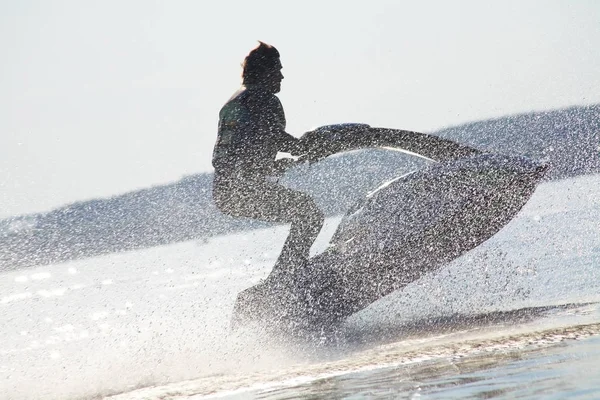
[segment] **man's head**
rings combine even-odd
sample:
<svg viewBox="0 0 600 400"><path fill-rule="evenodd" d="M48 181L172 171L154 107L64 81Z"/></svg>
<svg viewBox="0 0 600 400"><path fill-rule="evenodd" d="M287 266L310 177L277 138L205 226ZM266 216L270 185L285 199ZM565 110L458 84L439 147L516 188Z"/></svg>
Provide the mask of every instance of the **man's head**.
<svg viewBox="0 0 600 400"><path fill-rule="evenodd" d="M280 54L276 48L259 41L259 46L252 50L245 59L243 63L243 72L242 76L244 85L260 85L272 93L277 93L280 91L283 74L281 73L282 65L280 61Z"/></svg>

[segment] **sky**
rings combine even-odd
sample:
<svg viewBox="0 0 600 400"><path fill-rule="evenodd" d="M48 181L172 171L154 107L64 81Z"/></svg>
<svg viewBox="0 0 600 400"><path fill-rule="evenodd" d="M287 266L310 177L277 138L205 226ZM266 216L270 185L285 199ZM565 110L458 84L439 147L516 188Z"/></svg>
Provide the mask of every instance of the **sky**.
<svg viewBox="0 0 600 400"><path fill-rule="evenodd" d="M288 122L288 131L297 136L317 126L341 122L361 122L377 126L431 132L442 127L511 114L600 102L600 2L594 0L410 1L276 1L94 0L0 1L0 217L47 211L71 202L109 196L174 181L191 174L211 171L211 154L216 135L219 109L240 85L241 61L260 39L279 48L285 75L280 95Z"/></svg>

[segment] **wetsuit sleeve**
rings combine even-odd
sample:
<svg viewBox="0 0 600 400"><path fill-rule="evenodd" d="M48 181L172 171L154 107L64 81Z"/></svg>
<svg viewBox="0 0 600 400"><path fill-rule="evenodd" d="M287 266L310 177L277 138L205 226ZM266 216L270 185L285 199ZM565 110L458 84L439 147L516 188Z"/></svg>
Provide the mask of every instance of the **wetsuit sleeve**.
<svg viewBox="0 0 600 400"><path fill-rule="evenodd" d="M301 148L299 139L286 132L286 120L284 110L280 101L276 96L272 96L268 105L268 108L263 115L267 116L269 121L267 123L271 138L271 143L275 146L276 151L285 152L295 155L301 154Z"/></svg>

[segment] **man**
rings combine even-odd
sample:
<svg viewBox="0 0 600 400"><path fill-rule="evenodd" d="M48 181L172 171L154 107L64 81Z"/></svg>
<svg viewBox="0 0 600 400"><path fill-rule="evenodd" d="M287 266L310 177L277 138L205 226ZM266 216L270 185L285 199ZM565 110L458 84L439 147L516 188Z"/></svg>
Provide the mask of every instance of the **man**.
<svg viewBox="0 0 600 400"><path fill-rule="evenodd" d="M279 92L283 77L279 52L272 46L260 42L259 46L250 52L243 62L243 85L222 108L219 115L218 137L214 148L212 164L215 170L213 186L213 198L218 208L227 215L281 223L291 223L291 229L273 272L286 272L290 268L303 265L308 258L310 249L323 225L324 216L310 196L284 187L270 177L280 175L289 165L289 159L275 160L278 152L286 152L296 156L303 153L299 140L285 131L286 123L283 107L275 94Z"/></svg>

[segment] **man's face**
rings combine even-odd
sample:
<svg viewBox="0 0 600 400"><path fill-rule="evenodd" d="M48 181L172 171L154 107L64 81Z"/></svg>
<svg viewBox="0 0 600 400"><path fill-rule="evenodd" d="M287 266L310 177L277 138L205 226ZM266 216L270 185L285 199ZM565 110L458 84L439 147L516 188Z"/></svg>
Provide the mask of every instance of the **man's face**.
<svg viewBox="0 0 600 400"><path fill-rule="evenodd" d="M281 71L282 70L282 66L279 60L277 60L276 64L273 69L269 71L268 75L265 80L265 85L272 93L276 93L280 92L281 88L281 83L284 77Z"/></svg>
<svg viewBox="0 0 600 400"><path fill-rule="evenodd" d="M281 71L281 69L279 69L275 71L270 75L269 84L273 91L273 93L277 93L280 92L281 88L281 83L284 77Z"/></svg>

